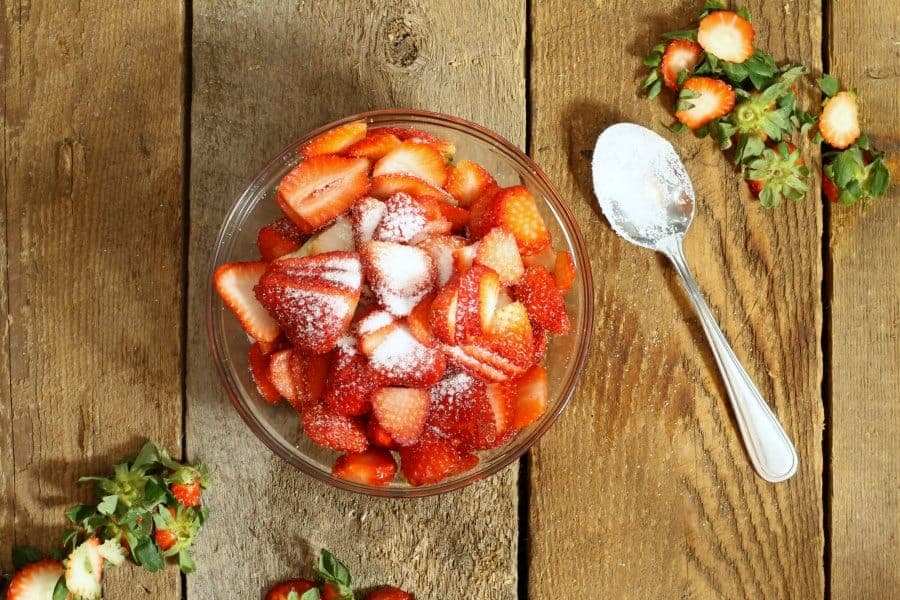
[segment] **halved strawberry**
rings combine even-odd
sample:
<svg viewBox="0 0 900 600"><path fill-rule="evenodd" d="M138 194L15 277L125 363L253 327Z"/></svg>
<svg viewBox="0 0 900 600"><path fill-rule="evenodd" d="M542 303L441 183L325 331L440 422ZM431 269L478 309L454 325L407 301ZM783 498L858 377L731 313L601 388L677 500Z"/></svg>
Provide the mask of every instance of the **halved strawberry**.
<svg viewBox="0 0 900 600"><path fill-rule="evenodd" d="M567 251L559 251L556 256L553 272L553 276L558 288L564 292L568 291L575 279L576 275L574 260L571 254Z"/></svg>
<svg viewBox="0 0 900 600"><path fill-rule="evenodd" d="M459 248L465 245L465 240L459 236L438 235L427 238L416 245L427 252L433 259L437 272L436 287L442 287L448 282L454 271L454 251Z"/></svg>
<svg viewBox="0 0 900 600"><path fill-rule="evenodd" d="M458 295L459 287L457 278L451 278L447 283L437 294L431 304L429 322L431 331L437 338L446 343L453 344L456 338L456 318L458 303Z"/></svg>
<svg viewBox="0 0 900 600"><path fill-rule="evenodd" d="M485 266L477 264L461 275L459 282L459 291L456 314L456 340L460 342L466 341L488 329L498 302L501 286L499 277L496 272Z"/></svg>
<svg viewBox="0 0 900 600"><path fill-rule="evenodd" d="M370 130L373 132L386 133L390 133L402 140L417 143L429 145L435 148L442 156L447 163L451 162L455 154L455 145L448 140L438 138L432 134L416 129L396 127L383 127Z"/></svg>
<svg viewBox="0 0 900 600"><path fill-rule="evenodd" d="M368 447L368 440L363 422L356 418L344 416L321 403L308 408L302 415L302 422L304 430L311 441L322 447L343 452L364 452Z"/></svg>
<svg viewBox="0 0 900 600"><path fill-rule="evenodd" d="M301 414L310 407L318 403L322 398L326 386L326 382L332 363L332 354L314 354L295 349L290 356L289 363L290 375L292 380L294 395L293 399L289 399L292 406Z"/></svg>
<svg viewBox="0 0 900 600"><path fill-rule="evenodd" d="M442 347L451 364L467 372L473 376L483 381L492 382L501 382L506 381L511 377L506 371L494 366L488 362L469 353L470 349L474 352L479 352L482 354L493 354L489 351L473 346L472 348L464 348L459 346L445 345Z"/></svg>
<svg viewBox="0 0 900 600"><path fill-rule="evenodd" d="M427 346L431 345L435 342L435 338L431 330L430 320L431 312L431 306L434 299L434 294L429 294L420 301L408 316L406 320L407 325L413 335L423 344Z"/></svg>
<svg viewBox="0 0 900 600"><path fill-rule="evenodd" d="M378 390L372 395L373 416L381 427L390 434L391 438L400 446L407 446L415 443L423 431L428 411L429 400L427 392L422 389L418 389L395 387L386 387Z"/></svg>
<svg viewBox="0 0 900 600"><path fill-rule="evenodd" d="M372 178L369 192L373 197L384 200L396 193L401 192L406 193L416 198L428 198L452 204L456 202L452 196L443 190L434 186L420 178L410 174L387 174L378 176Z"/></svg>
<svg viewBox="0 0 900 600"><path fill-rule="evenodd" d="M389 197L384 203L385 209L381 219L372 236L373 240L414 244L431 235L439 235L449 233L452 226L443 216L440 207L443 203L428 197L414 198L408 194L399 192Z"/></svg>
<svg viewBox="0 0 900 600"><path fill-rule="evenodd" d="M261 228L257 237L257 246L263 260L268 262L299 249L306 240L306 236L287 218L281 218Z"/></svg>
<svg viewBox="0 0 900 600"><path fill-rule="evenodd" d="M845 149L859 138L861 132L858 117L858 105L855 93L846 91L842 91L826 100L819 118L818 129L824 140L833 147L839 149Z"/></svg>
<svg viewBox="0 0 900 600"><path fill-rule="evenodd" d="M346 155L352 157L363 157L373 161L377 160L396 148L401 144L401 140L395 135L377 130L373 130L364 138L357 142L347 149Z"/></svg>
<svg viewBox="0 0 900 600"><path fill-rule="evenodd" d="M371 407L371 394L385 383L381 375L369 367L367 360L355 350L338 349L332 370L328 376L324 394L325 402L339 413L349 416L358 416L368 413Z"/></svg>
<svg viewBox="0 0 900 600"><path fill-rule="evenodd" d="M490 230L478 243L474 259L475 263L491 268L499 275L501 284L506 285L511 285L518 281L524 271L522 259L518 248L516 239L509 231L502 227L497 227Z"/></svg>
<svg viewBox="0 0 900 600"><path fill-rule="evenodd" d="M370 163L366 158L346 158L330 155L321 155L304 160L283 177L277 188L276 200L286 216L304 233L310 233L323 227L348 210L355 200L365 195L369 184L368 171Z"/></svg>
<svg viewBox="0 0 900 600"><path fill-rule="evenodd" d="M277 403L280 398L280 394L274 385L268 380L269 362L269 357L262 352L258 343L256 343L250 346L248 353L248 359L251 375L262 397L268 402L272 404Z"/></svg>
<svg viewBox="0 0 900 600"><path fill-rule="evenodd" d="M502 226L512 233L516 240L520 250L523 255L538 253L550 244L550 234L541 215L534 197L524 186L514 186L500 190L491 199L490 216L489 220L494 227Z"/></svg>
<svg viewBox="0 0 900 600"><path fill-rule="evenodd" d="M390 435L378 422L376 418L370 418L367 427L367 435L370 443L374 446L391 450L395 450L399 448Z"/></svg>
<svg viewBox="0 0 900 600"><path fill-rule="evenodd" d="M436 277L436 268L430 255L422 249L392 242L372 241L367 244L362 252L362 259L367 281L382 306L392 314L401 317L408 315L420 300L432 290Z"/></svg>
<svg viewBox="0 0 900 600"><path fill-rule="evenodd" d="M49 600L53 597L53 593L58 581L63 574L63 565L58 561L46 559L28 564L17 571L12 579L6 592L6 600Z"/></svg>
<svg viewBox="0 0 900 600"><path fill-rule="evenodd" d="M422 434L418 443L412 446L404 447L399 450L401 461L401 469L407 480L412 486L419 486L437 483L447 478L472 469L478 462L478 458L470 453L456 448L451 441L433 430L427 428Z"/></svg>
<svg viewBox="0 0 900 600"><path fill-rule="evenodd" d="M257 341L274 342L278 337L281 331L278 324L254 295L254 286L256 286L268 267L266 262L237 262L224 264L217 268L213 277L214 286L226 306L234 313L243 329Z"/></svg>
<svg viewBox="0 0 900 600"><path fill-rule="evenodd" d="M369 363L371 368L385 377L389 385L413 387L421 387L430 385L439 380L443 374L446 367L446 360L440 348L426 346L417 340L403 323L387 328L387 333L379 332L377 342L368 348L361 346L364 351L369 350Z"/></svg>
<svg viewBox="0 0 900 600"><path fill-rule="evenodd" d="M700 21L697 32L697 41L705 51L722 60L735 63L742 63L753 55L753 41L755 33L754 29L748 21L732 11L718 10L708 14Z"/></svg>
<svg viewBox="0 0 900 600"><path fill-rule="evenodd" d="M265 600L291 600L291 593L293 592L295 598L299 599L307 591L316 587L315 583L309 580L303 579L295 579L281 582L272 587L265 596Z"/></svg>
<svg viewBox="0 0 900 600"><path fill-rule="evenodd" d="M360 290L362 283L362 266L359 255L354 252L342 251L335 251L317 254L300 258L283 259L273 263L267 271L266 276L285 276L298 279L302 278L319 279L341 288L345 291L354 295Z"/></svg>
<svg viewBox="0 0 900 600"><path fill-rule="evenodd" d="M444 202L440 202L438 205L443 218L450 223L451 227L450 231L457 233L463 232L469 223L470 217L470 213L467 209Z"/></svg>
<svg viewBox="0 0 900 600"><path fill-rule="evenodd" d="M487 438L494 439L496 432L494 416L491 404L488 398L487 385L467 372L461 371L452 373L431 387L428 392L430 401L429 407L428 424L438 429L462 446L473 447L488 445Z"/></svg>
<svg viewBox="0 0 900 600"><path fill-rule="evenodd" d="M684 84L679 97L679 102L684 108L676 111L675 116L679 121L691 129L696 130L711 122L728 114L735 105L735 93L731 86L724 81L708 77L691 77Z"/></svg>
<svg viewBox="0 0 900 600"><path fill-rule="evenodd" d="M552 333L563 334L568 332L570 328L570 321L567 313L563 296L551 274L544 268L540 266L527 267L519 283L514 289L514 295L525 307L531 320L535 324Z"/></svg>
<svg viewBox="0 0 900 600"><path fill-rule="evenodd" d="M474 241L480 238L496 225L493 221L494 213L492 209L494 196L502 189L495 184L487 186L481 194L472 203L470 207L470 216L468 228L469 239Z"/></svg>
<svg viewBox="0 0 900 600"><path fill-rule="evenodd" d="M338 126L321 134L306 144L301 149L301 155L308 159L316 156L330 154L340 154L366 137L367 125L365 121L360 120Z"/></svg>
<svg viewBox="0 0 900 600"><path fill-rule="evenodd" d="M403 142L400 146L388 153L375 163L372 173L373 177L389 174L405 174L417 177L436 187L440 187L444 185L447 179L444 157L432 146L413 142Z"/></svg>
<svg viewBox="0 0 900 600"><path fill-rule="evenodd" d="M494 178L480 164L467 160L461 160L450 170L445 189L455 197L460 207L469 207L488 187L497 186Z"/></svg>
<svg viewBox="0 0 900 600"><path fill-rule="evenodd" d="M660 68L665 86L674 91L679 90L678 77L683 70L691 73L702 58L703 48L696 41L684 39L673 39L667 46L662 56Z"/></svg>
<svg viewBox="0 0 900 600"><path fill-rule="evenodd" d="M386 211L385 203L380 200L370 197L366 197L358 200L353 204L350 214L353 225L354 241L357 248L361 248L367 243L372 240L374 233Z"/></svg>
<svg viewBox="0 0 900 600"><path fill-rule="evenodd" d="M290 348L274 353L270 358L268 373L268 379L282 397L286 399L289 403L293 403L296 393L290 366L290 357L294 350Z"/></svg>
<svg viewBox="0 0 900 600"><path fill-rule="evenodd" d="M101 594L101 582L103 571L103 558L100 553L100 540L95 535L84 541L72 551L64 562L66 586L71 594L84 600L92 600L99 599Z"/></svg>
<svg viewBox="0 0 900 600"><path fill-rule="evenodd" d="M518 430L529 426L542 416L547 410L549 393L548 388L548 375L546 370L539 365L533 365L517 382L516 396L511 427Z"/></svg>
<svg viewBox="0 0 900 600"><path fill-rule="evenodd" d="M389 451L379 448L371 448L365 452L344 454L336 459L332 468L332 474L342 479L370 486L381 487L389 485L396 474L397 466L392 455Z"/></svg>
<svg viewBox="0 0 900 600"><path fill-rule="evenodd" d="M528 313L524 305L520 302L513 302L495 311L487 331L481 336L474 343L499 355L511 363L515 367L507 367L505 363L496 360L492 361L512 376L524 371L531 364L534 354L534 340L532 328Z"/></svg>

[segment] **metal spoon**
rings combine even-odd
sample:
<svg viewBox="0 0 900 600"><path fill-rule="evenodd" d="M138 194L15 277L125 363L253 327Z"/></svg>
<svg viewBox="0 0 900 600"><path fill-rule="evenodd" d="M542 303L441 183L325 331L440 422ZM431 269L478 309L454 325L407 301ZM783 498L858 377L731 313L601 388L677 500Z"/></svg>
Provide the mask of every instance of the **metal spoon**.
<svg viewBox="0 0 900 600"><path fill-rule="evenodd" d="M747 452L754 467L761 477L771 482L785 481L795 473L798 459L794 446L740 363L718 326L701 293L684 257L682 240L692 221L695 203L692 185L683 165L671 144L649 129L630 123L619 123L606 129L597 139L592 162L594 190L600 207L614 230L629 242L660 252L669 258L679 275L699 317L712 349L727 390Z"/></svg>

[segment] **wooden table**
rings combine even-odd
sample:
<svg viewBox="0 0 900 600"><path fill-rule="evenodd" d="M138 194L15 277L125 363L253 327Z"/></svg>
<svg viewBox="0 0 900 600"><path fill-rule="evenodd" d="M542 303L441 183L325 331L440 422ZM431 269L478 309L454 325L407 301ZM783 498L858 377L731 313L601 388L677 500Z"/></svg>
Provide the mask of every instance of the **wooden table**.
<svg viewBox="0 0 900 600"><path fill-rule="evenodd" d="M659 33L689 21L701 2L581 0L495 1L424 0L51 2L4 2L0 30L3 112L0 303L9 311L0 346L0 547L27 542L50 547L63 525L63 507L89 493L75 481L153 437L174 452L214 464L217 484L209 500L214 515L196 551L200 570L183 585L175 568L154 576L119 568L108 576L107 598L253 598L279 578L307 573L318 548L329 547L348 563L361 586L392 581L425 598L900 598L898 488L900 370L897 191L867 211L826 206L815 192L803 203L766 211L750 198L738 176L710 141L667 133L665 106L636 96L641 56ZM279 148L308 130L347 113L386 107L427 108L480 122L528 150L570 201L591 248L596 285L594 342L589 366L569 410L522 462L489 480L444 497L402 502L347 495L310 480L271 455L246 428L225 397L212 368L203 317L208 256L223 215L250 174ZM744 454L706 343L674 275L657 255L623 243L594 210L586 151L605 126L623 119L647 124L670 137L686 161L701 203L686 248L711 305L739 357L783 420L801 455L800 470L788 483L769 485L754 475ZM899 4L887 2L750 1L760 43L778 57L830 71L860 90L867 131L879 147L898 153ZM809 86L802 94L815 104L819 95Z"/></svg>

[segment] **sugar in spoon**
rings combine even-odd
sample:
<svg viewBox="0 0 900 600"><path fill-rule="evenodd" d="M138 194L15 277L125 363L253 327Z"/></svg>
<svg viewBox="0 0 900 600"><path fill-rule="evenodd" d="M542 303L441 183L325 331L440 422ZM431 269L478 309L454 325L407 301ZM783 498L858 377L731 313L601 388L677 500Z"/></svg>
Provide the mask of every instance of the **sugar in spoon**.
<svg viewBox="0 0 900 600"><path fill-rule="evenodd" d="M594 190L600 207L614 231L631 243L660 252L666 256L674 266L700 319L721 374L749 457L757 473L767 481L778 482L790 478L796 471L798 458L793 444L732 350L710 311L688 266L683 252L682 241L693 219L695 202L692 184L674 148L663 138L649 129L630 123L619 123L608 128L599 136L594 150L592 164Z"/></svg>

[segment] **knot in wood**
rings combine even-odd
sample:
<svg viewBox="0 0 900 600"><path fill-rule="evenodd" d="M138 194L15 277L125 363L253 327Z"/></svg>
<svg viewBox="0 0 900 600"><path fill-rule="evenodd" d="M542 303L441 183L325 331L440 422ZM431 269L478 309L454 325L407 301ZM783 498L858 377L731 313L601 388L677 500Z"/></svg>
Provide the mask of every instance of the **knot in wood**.
<svg viewBox="0 0 900 600"><path fill-rule="evenodd" d="M387 58L389 63L401 67L408 67L414 63L419 55L420 44L418 36L412 29L407 21L402 18L398 18L389 22L386 27L386 33L388 42L387 51Z"/></svg>

